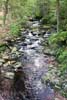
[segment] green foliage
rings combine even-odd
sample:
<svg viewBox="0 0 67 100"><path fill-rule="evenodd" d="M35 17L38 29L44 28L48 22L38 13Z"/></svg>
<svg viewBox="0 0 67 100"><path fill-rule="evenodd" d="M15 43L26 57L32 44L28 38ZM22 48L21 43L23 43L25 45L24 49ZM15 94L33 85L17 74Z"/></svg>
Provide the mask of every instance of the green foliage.
<svg viewBox="0 0 67 100"><path fill-rule="evenodd" d="M17 23L12 23L10 26L10 34L14 36L19 36L20 34L21 25L20 25Z"/></svg>
<svg viewBox="0 0 67 100"><path fill-rule="evenodd" d="M56 25L57 24L57 20L56 17L52 11L49 16L49 21L51 25Z"/></svg>
<svg viewBox="0 0 67 100"><path fill-rule="evenodd" d="M62 95L67 98L67 91L66 93L63 91L62 90Z"/></svg>
<svg viewBox="0 0 67 100"><path fill-rule="evenodd" d="M62 0L61 2L60 15L60 19L61 21L60 26L62 30L67 30L67 0Z"/></svg>
<svg viewBox="0 0 67 100"><path fill-rule="evenodd" d="M47 17L43 17L42 20L42 24L49 24L49 20L47 19L50 19L46 16Z"/></svg>
<svg viewBox="0 0 67 100"><path fill-rule="evenodd" d="M29 16L33 16L35 11L36 1L38 0L9 0L10 9L11 17L17 19L24 20L25 18L25 17Z"/></svg>
<svg viewBox="0 0 67 100"><path fill-rule="evenodd" d="M0 53L6 50L6 45L4 44L0 44Z"/></svg>
<svg viewBox="0 0 67 100"><path fill-rule="evenodd" d="M57 34L53 34L50 38L49 41L52 43L57 43L62 42L67 39L67 32L61 32Z"/></svg>
<svg viewBox="0 0 67 100"><path fill-rule="evenodd" d="M61 66L60 68L62 73L64 73L64 72L67 68L67 32L61 32L57 34L53 34L49 39L49 44L53 46L53 50L55 51L57 60L58 60Z"/></svg>
<svg viewBox="0 0 67 100"><path fill-rule="evenodd" d="M48 21L47 20L49 21L49 17L50 7L49 3L50 5L50 0L36 0L37 2L36 3L35 12L35 16L39 17L40 18L44 18L42 19L44 23Z"/></svg>
<svg viewBox="0 0 67 100"><path fill-rule="evenodd" d="M49 44L53 46L52 49L53 50L55 51L56 58L59 64L58 68L61 73L60 72L60 77L66 78L65 77L65 76L67 72L67 32L59 32L61 33L53 34L49 39ZM67 97L67 91L66 91L62 89L61 90L61 94L65 97Z"/></svg>
<svg viewBox="0 0 67 100"><path fill-rule="evenodd" d="M67 51L65 49L59 56L58 58L60 62L61 62L65 63L67 58Z"/></svg>

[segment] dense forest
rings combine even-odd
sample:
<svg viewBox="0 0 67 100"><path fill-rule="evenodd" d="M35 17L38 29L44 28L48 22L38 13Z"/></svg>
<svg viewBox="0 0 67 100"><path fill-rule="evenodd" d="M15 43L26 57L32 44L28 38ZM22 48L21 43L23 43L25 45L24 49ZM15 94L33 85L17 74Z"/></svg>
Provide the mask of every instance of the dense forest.
<svg viewBox="0 0 67 100"><path fill-rule="evenodd" d="M67 100L67 0L0 0L0 100Z"/></svg>

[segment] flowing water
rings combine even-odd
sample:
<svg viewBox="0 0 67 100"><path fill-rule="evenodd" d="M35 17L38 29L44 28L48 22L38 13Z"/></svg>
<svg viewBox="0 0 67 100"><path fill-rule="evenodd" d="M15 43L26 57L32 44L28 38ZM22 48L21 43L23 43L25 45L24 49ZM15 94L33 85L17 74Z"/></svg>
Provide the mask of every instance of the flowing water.
<svg viewBox="0 0 67 100"><path fill-rule="evenodd" d="M24 42L28 45L24 46L24 47L23 49L23 45L20 50L22 52L24 52L24 57L21 57L23 65L24 65L23 68L23 70L26 75L26 79L24 81L25 86L25 90L27 97L24 98L27 100L27 99L30 100L54 100L54 90L51 88L49 82L47 85L42 82L42 77L45 76L46 73L48 73L48 65L49 67L48 62L48 60L52 58L48 56L43 54L42 49L43 51L43 46L41 46L41 42L43 41L43 38L38 36L37 34L38 32L34 35L29 31L26 36L26 38ZM38 24L37 22L33 22L35 23L31 25L34 27L35 25L35 28Z"/></svg>

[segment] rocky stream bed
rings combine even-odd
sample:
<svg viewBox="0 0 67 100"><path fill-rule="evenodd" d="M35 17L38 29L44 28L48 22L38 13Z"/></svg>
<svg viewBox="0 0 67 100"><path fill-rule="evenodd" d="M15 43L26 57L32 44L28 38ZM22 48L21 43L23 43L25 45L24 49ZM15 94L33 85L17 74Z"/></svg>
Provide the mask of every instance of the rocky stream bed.
<svg viewBox="0 0 67 100"><path fill-rule="evenodd" d="M46 39L44 38L48 38L49 34L44 34L45 33L44 30L40 31L39 29L40 25L38 21L33 21L35 22L30 22L28 23L29 27L22 31L21 32L21 36L17 38L14 40L8 40L9 46L9 48L5 50L5 52L0 54L0 76L1 74L0 81L0 100L67 100L67 99L63 98L58 92L57 93L55 89L56 87L59 91L59 86L55 85L60 83L60 79L57 75L58 71L57 69L58 63L56 61L54 56L50 55L48 55L45 53L43 53L48 51L48 49L44 49L46 50L43 52L44 48L42 44L42 42ZM44 35L45 36L41 36L41 31ZM25 38L23 42L23 37Z"/></svg>

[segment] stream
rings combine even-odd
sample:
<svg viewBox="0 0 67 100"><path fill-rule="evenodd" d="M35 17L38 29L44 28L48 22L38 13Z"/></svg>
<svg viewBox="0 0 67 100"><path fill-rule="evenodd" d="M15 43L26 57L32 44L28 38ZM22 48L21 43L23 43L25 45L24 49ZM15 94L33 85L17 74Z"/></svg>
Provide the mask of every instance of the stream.
<svg viewBox="0 0 67 100"><path fill-rule="evenodd" d="M47 81L43 81L43 77L48 73L49 62L50 60L54 60L54 57L52 56L47 55L43 53L43 48L42 43L44 39L44 37L40 36L40 31L38 30L34 31L30 31L32 30L28 28L26 30L21 32L21 34L25 36L25 38L24 42L19 38L18 37L14 46L14 48L18 48L16 49L18 50L13 50L12 53L15 51L16 54L16 51L20 54L17 55L21 55L15 60L21 63L21 66L19 63L19 67L16 65L14 63L12 67L11 65L11 70L9 66L10 65L5 65L9 67L4 67L2 69L2 73L6 72L5 73L5 77L2 83L2 88L0 92L0 96L1 98L0 100L55 100L54 97L55 99L55 94L53 88L52 88L49 80ZM30 27L35 28L40 26L38 21L33 21L35 22L30 22L31 24L32 25L28 27ZM49 34L44 35L47 37L48 37ZM12 76L10 79L9 76L9 75L13 75ZM15 63L17 63L16 61ZM8 68L8 70L6 69ZM7 75L8 77L6 77ZM10 55L10 52L9 53Z"/></svg>

